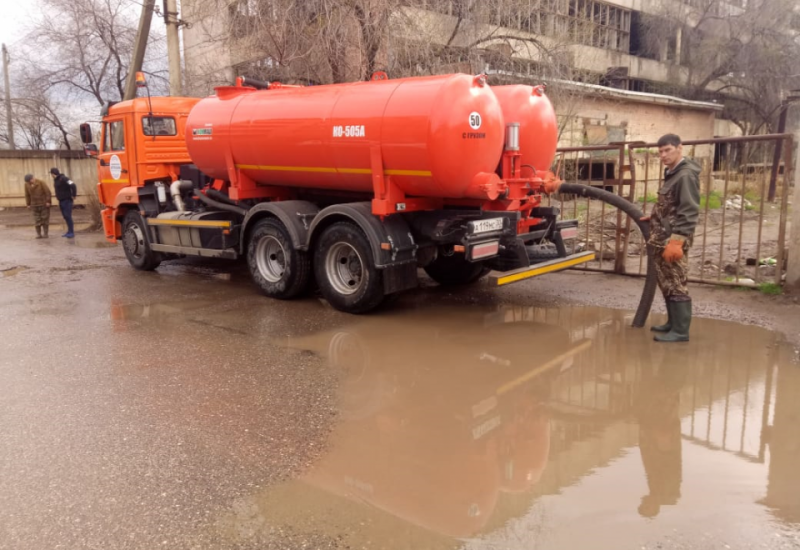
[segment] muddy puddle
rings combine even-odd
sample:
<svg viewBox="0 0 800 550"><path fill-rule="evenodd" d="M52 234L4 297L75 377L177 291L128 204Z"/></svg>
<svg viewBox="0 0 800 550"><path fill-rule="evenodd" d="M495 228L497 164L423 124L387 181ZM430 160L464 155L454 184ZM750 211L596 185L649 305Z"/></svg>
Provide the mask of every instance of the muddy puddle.
<svg viewBox="0 0 800 550"><path fill-rule="evenodd" d="M463 308L387 312L381 315L345 319L342 328L281 341L287 348L312 352L339 374L339 416L322 457L300 478L242 495L218 523L219 533L233 545L259 546L276 540L317 541L324 548L614 549L671 548L795 548L800 546L800 366L792 362L793 352L769 331L719 321L695 320L692 343L677 345L656 345L647 331L629 329L630 318L622 312L595 308L544 309L505 307L490 310Z"/></svg>

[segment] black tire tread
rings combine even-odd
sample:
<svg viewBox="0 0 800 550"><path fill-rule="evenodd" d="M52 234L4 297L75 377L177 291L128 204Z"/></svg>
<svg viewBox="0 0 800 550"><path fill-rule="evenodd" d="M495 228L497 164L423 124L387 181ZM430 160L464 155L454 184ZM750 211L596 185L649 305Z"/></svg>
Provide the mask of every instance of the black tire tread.
<svg viewBox="0 0 800 550"><path fill-rule="evenodd" d="M281 222L275 218L270 217L257 222L250 234L250 238L247 244L247 261L252 279L262 293L268 297L285 300L294 298L305 292L309 287L311 276L311 258L307 252L295 249L287 231ZM256 245L258 236L265 231L270 231L274 236L278 236L283 242L284 249L290 256L289 260L291 267L292 278L281 289L281 282L271 283L262 277L255 262L253 249Z"/></svg>

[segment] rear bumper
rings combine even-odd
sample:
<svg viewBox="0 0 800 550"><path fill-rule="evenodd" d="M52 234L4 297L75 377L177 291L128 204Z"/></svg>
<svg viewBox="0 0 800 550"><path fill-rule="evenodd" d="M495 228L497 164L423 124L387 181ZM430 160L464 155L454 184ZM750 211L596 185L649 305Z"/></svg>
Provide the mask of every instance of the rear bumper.
<svg viewBox="0 0 800 550"><path fill-rule="evenodd" d="M503 286L520 281L553 272L562 270L595 260L595 252L591 251L571 255L563 258L559 258L536 264L532 266L515 270L504 272L492 271L489 275L490 284L494 286Z"/></svg>

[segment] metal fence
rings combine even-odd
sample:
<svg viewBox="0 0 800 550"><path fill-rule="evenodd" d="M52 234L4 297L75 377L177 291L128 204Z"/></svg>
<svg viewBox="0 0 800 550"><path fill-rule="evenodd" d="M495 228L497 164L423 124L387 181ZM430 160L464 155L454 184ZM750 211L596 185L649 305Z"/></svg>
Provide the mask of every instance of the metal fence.
<svg viewBox="0 0 800 550"><path fill-rule="evenodd" d="M790 133L688 141L684 142L684 153L701 165L701 213L689 259L691 281L727 285L756 285L766 282L780 283L785 272L789 192L792 185L793 142ZM562 180L601 187L625 197L639 206L646 215L650 213L662 184L664 171L654 143L627 142L558 149L553 169ZM576 250L595 250L598 259L577 269L643 276L646 271L646 249L636 225L619 211L600 201L562 196L550 200L551 205L560 206L562 218L579 219L579 237L575 242Z"/></svg>

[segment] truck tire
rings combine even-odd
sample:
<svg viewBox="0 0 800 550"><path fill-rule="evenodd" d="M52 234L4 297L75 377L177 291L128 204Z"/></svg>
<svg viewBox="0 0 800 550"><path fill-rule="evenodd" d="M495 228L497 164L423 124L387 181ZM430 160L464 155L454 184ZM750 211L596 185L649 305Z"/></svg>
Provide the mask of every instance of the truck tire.
<svg viewBox="0 0 800 550"><path fill-rule="evenodd" d="M129 262L135 269L145 271L151 271L156 269L160 264L162 260L161 255L151 250L149 240L147 234L147 228L142 217L137 211L132 210L127 212L123 220L123 229L122 242L124 251Z"/></svg>
<svg viewBox="0 0 800 550"><path fill-rule="evenodd" d="M314 258L314 269L317 283L324 298L337 310L354 314L365 313L378 307L384 299L382 272L375 267L375 262L371 248L366 236L357 226L348 222L337 222L325 229L320 236L316 243Z"/></svg>
<svg viewBox="0 0 800 550"><path fill-rule="evenodd" d="M446 286L453 286L470 284L476 282L490 271L482 262L469 262L460 254L445 255L440 253L434 261L424 268L425 272L435 281L441 285Z"/></svg>
<svg viewBox="0 0 800 550"><path fill-rule="evenodd" d="M257 222L250 235L247 250L247 263L253 280L265 296L280 299L292 299L307 290L310 279L310 258L306 252L295 249L285 226L276 218L267 218Z"/></svg>

